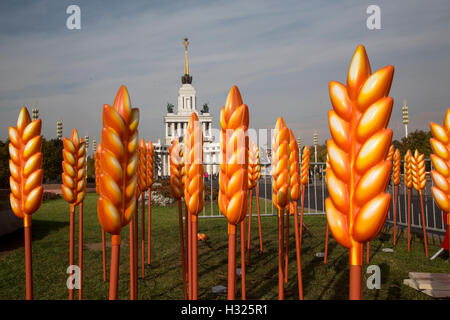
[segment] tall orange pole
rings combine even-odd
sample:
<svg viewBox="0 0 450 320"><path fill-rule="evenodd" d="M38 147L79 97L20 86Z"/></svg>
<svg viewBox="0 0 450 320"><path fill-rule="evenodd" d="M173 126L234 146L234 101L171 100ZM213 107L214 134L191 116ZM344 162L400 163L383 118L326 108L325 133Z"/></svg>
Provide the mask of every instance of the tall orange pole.
<svg viewBox="0 0 450 320"><path fill-rule="evenodd" d="M236 280L236 225L232 224L228 224L228 229L229 244L228 251L228 277L227 300L235 300L235 294L236 288L235 290Z"/></svg>
<svg viewBox="0 0 450 320"><path fill-rule="evenodd" d="M240 230L241 250L241 296L242 300L246 300L246 269L245 252L246 228L245 224L245 219L243 219L240 223Z"/></svg>
<svg viewBox="0 0 450 320"><path fill-rule="evenodd" d="M279 265L278 272L278 299L280 300L284 300L284 279L283 272L284 274L283 265L284 260L283 262L284 253L283 255L284 247L284 242L283 238L284 230L284 210L285 209L282 208L278 209L278 229L279 233L278 246L279 255L278 264Z"/></svg>
<svg viewBox="0 0 450 320"><path fill-rule="evenodd" d="M183 219L182 206L181 199L178 199L179 220L180 236L180 248L182 267L182 273L183 287L183 291L184 299L187 300L186 275L186 265L185 254L185 250L184 241L185 243L183 232Z"/></svg>
<svg viewBox="0 0 450 320"><path fill-rule="evenodd" d="M350 278L349 289L349 300L360 300L362 296L362 280L363 246L378 235L385 222L390 204L391 195L385 192L390 176L392 162L385 160L392 138L392 130L386 128L392 111L393 99L388 96L392 81L394 70L393 66L387 66L373 73L364 46L359 45L354 54L348 72L346 85L333 81L329 82L329 93L333 109L328 112L328 119L331 136L327 143L327 149L330 165L326 172L326 179L329 195L325 202L325 206L329 228L337 242L349 249Z"/></svg>
<svg viewBox="0 0 450 320"><path fill-rule="evenodd" d="M33 288L32 265L32 241L31 228L31 224L28 224L28 226L24 227L24 235L25 257L25 263L26 285L26 300L33 300ZM30 217L32 216L27 216Z"/></svg>
<svg viewBox="0 0 450 320"><path fill-rule="evenodd" d="M328 248L329 232L328 222L326 225L326 230L325 247L324 260L324 264L327 264Z"/></svg>
<svg viewBox="0 0 450 320"><path fill-rule="evenodd" d="M258 185L255 186L256 200L257 207L258 225L259 234L260 244L260 252L263 253L263 249L262 234L261 222L260 211L259 198L258 189Z"/></svg>
<svg viewBox="0 0 450 320"><path fill-rule="evenodd" d="M83 280L83 203L82 201L79 205L79 246L79 251L78 255L79 263L79 292L78 290L79 296L79 300L82 300L82 290L83 284L82 286Z"/></svg>
<svg viewBox="0 0 450 320"><path fill-rule="evenodd" d="M69 226L70 224L69 239L69 266L75 265L74 264L74 235L75 231L74 222L75 218L74 217L74 206L70 204L70 221ZM69 288L69 300L73 300L73 288Z"/></svg>
<svg viewBox="0 0 450 320"><path fill-rule="evenodd" d="M247 264L250 264L250 252L251 234L251 225L252 207L252 193L253 189L249 189L249 218L248 218L249 220L247 236Z"/></svg>
<svg viewBox="0 0 450 320"><path fill-rule="evenodd" d="M284 208L289 205L290 199L290 160L289 156L291 151L290 148L290 137L289 130L286 126L282 117L279 117L276 123L274 133L272 144L273 192L272 199L275 206L278 210L279 252L279 273L278 277L279 291L279 300L284 300L284 267L283 263L284 257Z"/></svg>
<svg viewBox="0 0 450 320"><path fill-rule="evenodd" d="M134 240L135 239L134 234L135 229L134 226L135 220L133 217L129 224L129 249L130 271L130 300L134 300L136 299L135 294L136 293L135 288L135 257L134 253L135 249Z"/></svg>
<svg viewBox="0 0 450 320"><path fill-rule="evenodd" d="M103 274L103 280L105 283L107 278L106 267L106 234L104 230L102 228L102 256Z"/></svg>
<svg viewBox="0 0 450 320"><path fill-rule="evenodd" d="M221 110L220 116L221 132L220 140L221 150L221 163L219 177L220 184L218 201L221 213L227 218L228 224L229 245L228 256L228 300L235 300L236 264L236 233L237 225L243 221L247 213L248 203L248 171L249 141L247 133L249 122L249 118L248 107L243 102L238 88L234 85L229 92L225 105ZM243 258L242 265L246 262Z"/></svg>
<svg viewBox="0 0 450 320"><path fill-rule="evenodd" d="M100 155L101 172L100 179L100 194L97 205L98 217L102 229L110 233L112 246L111 255L110 278L110 289L109 300L117 300L120 244L121 229L129 223L135 215L138 204L136 197L137 189L136 160L137 156L138 140L139 109L131 107L130 99L126 87L122 85L117 94L113 106L104 105L103 109L102 148ZM134 240L131 235L134 228L130 227L130 241ZM134 259L130 254L130 264ZM130 244L130 250L134 247Z"/></svg>
<svg viewBox="0 0 450 320"><path fill-rule="evenodd" d="M284 275L284 282L287 283L288 281L288 265L289 245L289 220L291 205L288 205L287 208L288 208L286 211L286 223L285 221L286 226L285 247L285 251L284 253L285 257L284 268L285 266Z"/></svg>

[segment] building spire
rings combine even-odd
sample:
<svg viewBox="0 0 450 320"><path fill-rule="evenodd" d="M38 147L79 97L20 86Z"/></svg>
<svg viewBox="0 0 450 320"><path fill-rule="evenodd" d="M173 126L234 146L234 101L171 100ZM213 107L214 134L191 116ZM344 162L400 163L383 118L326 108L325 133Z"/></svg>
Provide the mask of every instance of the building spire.
<svg viewBox="0 0 450 320"><path fill-rule="evenodd" d="M189 43L188 38L185 38L183 43L185 47L185 73L186 75L189 74L188 56L188 49Z"/></svg>
<svg viewBox="0 0 450 320"><path fill-rule="evenodd" d="M188 50L189 42L188 38L184 38L183 44L185 48L185 73L182 77L182 84L191 84L192 82L192 76L189 75L189 71L188 56Z"/></svg>

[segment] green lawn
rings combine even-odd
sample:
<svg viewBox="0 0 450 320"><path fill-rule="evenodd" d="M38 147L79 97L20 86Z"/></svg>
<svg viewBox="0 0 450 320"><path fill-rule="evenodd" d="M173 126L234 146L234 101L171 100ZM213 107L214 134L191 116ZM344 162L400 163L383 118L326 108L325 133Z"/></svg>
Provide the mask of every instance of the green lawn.
<svg viewBox="0 0 450 320"><path fill-rule="evenodd" d="M46 201L33 216L33 267L35 299L68 299L68 290L66 286L69 242L69 222L68 205L63 199ZM152 266L146 269L145 279L139 281L139 299L182 299L181 266L179 255L178 215L176 206L152 208ZM305 233L302 250L303 283L305 299L346 299L348 295L348 253L330 237L328 264L324 264L322 259L315 257L315 253L324 250L325 216L307 216L305 222L313 234ZM392 242L389 234L384 234L383 241L375 240L371 243L372 264L380 265L382 273L381 290L369 290L364 286L364 299L428 299L429 297L402 284L403 279L408 278L408 272L449 272L449 263L442 256L431 262L424 255L423 242L420 237L413 237L412 252L407 252L406 241L403 232L394 253L381 252L383 245L389 247ZM261 217L262 222L264 253L259 255L257 218L252 219L252 249L251 263L247 268L247 299L278 299L278 264L277 217ZM224 218L199 218L198 230L208 236L207 242L198 242L199 299L225 299L225 296L216 296L211 293L211 287L219 285L227 286L227 224ZM85 299L107 299L109 283L102 280L102 252L89 248L101 243L101 233L96 214L97 194L89 193L85 201L84 210L84 275L83 290ZM1 238L0 265L0 299L23 299L25 295L25 285L23 231L19 230L12 234ZM129 299L128 228L123 229L119 283L119 299ZM293 222L291 217L289 280L285 285L286 299L298 299ZM429 251L432 255L439 247L439 243L430 240ZM238 298L240 297L240 278L237 282ZM238 266L240 262L239 242L238 238ZM256 214L256 203L252 207ZM364 274L367 266L363 266Z"/></svg>

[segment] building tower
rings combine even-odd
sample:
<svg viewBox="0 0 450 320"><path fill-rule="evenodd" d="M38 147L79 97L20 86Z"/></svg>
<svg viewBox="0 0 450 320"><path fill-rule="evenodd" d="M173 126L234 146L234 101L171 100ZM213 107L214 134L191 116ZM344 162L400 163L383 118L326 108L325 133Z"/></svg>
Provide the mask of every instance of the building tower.
<svg viewBox="0 0 450 320"><path fill-rule="evenodd" d="M212 117L208 111L200 113L199 112L196 107L196 91L192 84L192 77L189 73L188 54L188 50L189 42L187 38L185 38L183 43L185 50L185 63L184 74L181 78L182 84L178 92L178 108L176 113L168 108L168 114L164 117L165 129L165 144L170 145L175 137L182 141L188 125L190 115L194 112L196 112L201 123L205 142L212 142Z"/></svg>

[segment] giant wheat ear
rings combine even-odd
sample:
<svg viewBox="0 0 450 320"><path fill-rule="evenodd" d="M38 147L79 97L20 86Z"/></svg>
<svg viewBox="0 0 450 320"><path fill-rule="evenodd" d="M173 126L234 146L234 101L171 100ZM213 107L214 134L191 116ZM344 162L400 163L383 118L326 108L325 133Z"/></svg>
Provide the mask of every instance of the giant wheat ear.
<svg viewBox="0 0 450 320"><path fill-rule="evenodd" d="M10 178L10 202L12 210L17 217L24 219L24 225L28 225L31 220L31 216L41 205L43 194L42 179L43 181L42 158L41 147L42 143L41 130L41 119L31 121L28 111L25 106L20 111L17 123L17 127L9 127L8 130L10 143L9 146L10 162L9 160Z"/></svg>
<svg viewBox="0 0 450 320"><path fill-rule="evenodd" d="M432 190L433 196L438 206L445 212L450 213L450 109L447 109L447 112L445 116L443 127L435 123L430 123L430 126L433 136L430 140L431 145L433 150L433 154L431 154L431 158L434 170L431 171L431 175L434 183Z"/></svg>
<svg viewBox="0 0 450 320"><path fill-rule="evenodd" d="M432 193L436 203L441 209L443 211L447 213L447 228L450 228L450 108L448 108L444 120L443 127L435 123L430 123L430 126L433 137L430 141L433 151L431 158L434 170L430 171L434 185L432 188ZM449 230L447 230L447 235L449 234Z"/></svg>
<svg viewBox="0 0 450 320"><path fill-rule="evenodd" d="M358 266L351 275L359 277L363 260L362 248L364 243L374 238L380 231L385 221L389 207L391 196L384 192L389 179L392 163L384 160L392 139L392 130L386 128L390 118L394 99L388 96L393 76L394 70L392 66L385 67L372 74L368 58L364 47L360 44L355 52L348 71L347 86L332 80L329 84L330 97L333 108L328 114L328 120L332 139L328 140L327 151L330 158L330 167L325 174L330 197L326 199L325 206L329 226L334 237L342 245L350 249L350 266ZM351 279L350 299L359 299L361 294L361 282L355 287Z"/></svg>
<svg viewBox="0 0 450 320"><path fill-rule="evenodd" d="M257 147L253 141L252 141L250 145L249 151L248 154L248 188L249 190L253 189L256 185L259 178L260 173L259 156L259 148Z"/></svg>
<svg viewBox="0 0 450 320"><path fill-rule="evenodd" d="M274 204L279 210L282 209L289 204L290 198L289 188L290 184L289 160L290 148L289 143L290 141L289 130L286 126L284 120L280 117L277 121L275 128L272 146L272 159L273 181L273 200Z"/></svg>
<svg viewBox="0 0 450 320"><path fill-rule="evenodd" d="M137 186L137 179L136 175L137 159L139 112L138 108L132 108L126 87L122 86L119 90L113 106L104 105L103 112L102 147L100 157L102 172L100 179L100 195L98 201L98 215L99 221L103 229L112 234L120 234L121 228L129 223L132 218L136 208L136 199L135 194Z"/></svg>
<svg viewBox="0 0 450 320"><path fill-rule="evenodd" d="M8 127L9 141L9 152L10 158L9 163L10 175L10 202L11 208L16 216L23 219L24 223L25 270L26 280L26 300L33 300L32 260L31 249L32 245L31 228L32 221L31 216L40 206L42 202L43 192L42 182L43 178L41 144L42 146L41 127L41 119L31 121L28 111L24 106L19 113L17 123L17 127Z"/></svg>
<svg viewBox="0 0 450 320"><path fill-rule="evenodd" d="M76 206L82 202L86 194L86 182L85 178L86 174L86 151L85 142L80 139L76 129L73 129L70 139L63 137L63 159L62 166L63 170L62 177L62 183L61 187L63 196L66 201L73 206Z"/></svg>
<svg viewBox="0 0 450 320"><path fill-rule="evenodd" d="M169 147L170 175L171 189L173 197L176 199L180 199L183 195L184 191L182 170L184 166L184 162L182 156L181 148L179 144L178 139L174 139L170 148Z"/></svg>
<svg viewBox="0 0 450 320"><path fill-rule="evenodd" d="M220 190L219 191L219 207L222 213L227 219L229 223L235 225L239 223L244 219L247 212L248 170L248 137L246 134L248 128L249 120L248 107L243 102L238 88L234 86L230 91L227 98L226 105L222 107L220 120L221 126L221 141L220 139L222 159L219 177Z"/></svg>

